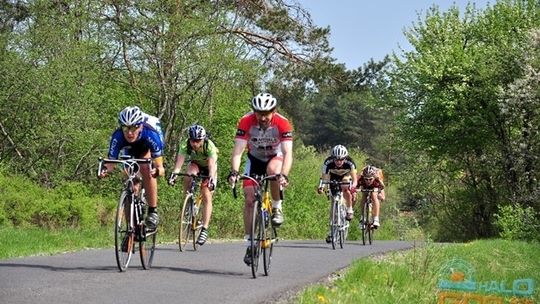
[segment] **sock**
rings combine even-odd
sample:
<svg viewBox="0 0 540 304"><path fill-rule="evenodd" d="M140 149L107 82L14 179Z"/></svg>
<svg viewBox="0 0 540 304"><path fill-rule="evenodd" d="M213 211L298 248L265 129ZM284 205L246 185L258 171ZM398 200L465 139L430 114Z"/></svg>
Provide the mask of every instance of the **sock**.
<svg viewBox="0 0 540 304"><path fill-rule="evenodd" d="M157 213L157 207L148 207L148 213Z"/></svg>
<svg viewBox="0 0 540 304"><path fill-rule="evenodd" d="M378 216L374 216L373 220L374 218L374 222L375 220L379 221L379 217Z"/></svg>
<svg viewBox="0 0 540 304"><path fill-rule="evenodd" d="M282 208L281 203L282 205L282 200L272 200L272 208L282 209L280 208Z"/></svg>
<svg viewBox="0 0 540 304"><path fill-rule="evenodd" d="M347 209L347 213L352 213L350 214L354 213L354 211L352 207L350 207Z"/></svg>
<svg viewBox="0 0 540 304"><path fill-rule="evenodd" d="M247 233L244 237L245 243L247 247L250 247L251 245L250 235L248 234Z"/></svg>

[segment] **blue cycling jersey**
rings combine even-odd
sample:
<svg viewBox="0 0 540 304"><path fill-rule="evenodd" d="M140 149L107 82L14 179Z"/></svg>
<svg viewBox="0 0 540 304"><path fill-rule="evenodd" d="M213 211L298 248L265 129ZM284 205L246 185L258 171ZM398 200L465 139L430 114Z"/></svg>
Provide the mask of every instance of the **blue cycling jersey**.
<svg viewBox="0 0 540 304"><path fill-rule="evenodd" d="M152 159L163 155L164 145L162 133L155 129L150 124L143 123L143 127L137 140L132 143L127 142L120 127L116 129L112 135L110 143L108 157L111 159L118 159L121 150L125 149L133 151L138 151L142 152L150 150ZM134 157L140 157L140 155L130 155Z"/></svg>

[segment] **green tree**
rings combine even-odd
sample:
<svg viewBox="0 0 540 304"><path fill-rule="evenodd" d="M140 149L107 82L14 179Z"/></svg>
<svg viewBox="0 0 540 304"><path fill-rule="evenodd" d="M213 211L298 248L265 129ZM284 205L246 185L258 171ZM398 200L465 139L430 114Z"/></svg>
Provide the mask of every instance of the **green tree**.
<svg viewBox="0 0 540 304"><path fill-rule="evenodd" d="M530 30L539 26L539 8L536 1L501 1L481 12L469 5L461 17L457 6L441 13L436 6L428 12L424 20L420 20L406 34L415 50L404 53L404 59L395 58L396 69L391 75L396 104L400 112L398 129L402 145L412 157L424 155L434 163L440 176L456 178L457 184L453 183L445 206L434 204L432 209L443 222L453 221L457 215L465 224L445 236L458 234L470 238L494 235L493 216L497 209L497 205L523 190L522 172L516 172L518 162L523 156L513 152L511 147L517 144L512 134L521 133L523 121L512 121L501 106L505 92L513 83L524 76L522 55L529 41L527 37ZM538 88L529 87L533 92Z"/></svg>

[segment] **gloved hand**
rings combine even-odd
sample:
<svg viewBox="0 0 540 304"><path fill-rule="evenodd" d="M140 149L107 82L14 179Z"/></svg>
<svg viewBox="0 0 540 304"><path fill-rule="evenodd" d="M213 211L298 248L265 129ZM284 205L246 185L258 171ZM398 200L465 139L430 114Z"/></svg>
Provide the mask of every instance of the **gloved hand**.
<svg viewBox="0 0 540 304"><path fill-rule="evenodd" d="M317 190L318 194L322 194L324 190L323 187L318 187Z"/></svg>
<svg viewBox="0 0 540 304"><path fill-rule="evenodd" d="M171 174L168 180L168 184L172 186L174 186L176 182L177 175L175 174Z"/></svg>

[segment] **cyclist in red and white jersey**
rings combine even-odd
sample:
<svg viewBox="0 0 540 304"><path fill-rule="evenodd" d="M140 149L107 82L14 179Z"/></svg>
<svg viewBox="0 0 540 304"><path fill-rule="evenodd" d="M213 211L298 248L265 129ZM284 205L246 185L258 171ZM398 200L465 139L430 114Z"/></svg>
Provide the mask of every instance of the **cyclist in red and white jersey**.
<svg viewBox="0 0 540 304"><path fill-rule="evenodd" d="M272 200L272 224L281 225L284 221L279 191L279 185L286 187L288 183L288 176L293 160L293 142L292 137L293 129L287 118L276 112L277 100L270 93L261 93L254 97L251 102L253 111L243 116L239 121L231 161L231 172L228 179L231 184L236 183L243 152L247 147L248 155L244 174L250 175L254 174L261 175L265 174L269 175L280 174L280 181L272 181L270 184ZM243 187L245 196L244 217L245 239L249 239L255 190L252 181L244 180ZM249 265L250 259L249 244L244 262Z"/></svg>
<svg viewBox="0 0 540 304"><path fill-rule="evenodd" d="M362 170L357 186L360 189L372 189L377 191L369 193L362 193L361 206L363 207L368 195L370 195L372 199L373 205L372 216L373 214L373 224L376 228L380 226L379 218L380 204L381 201L385 200L385 194L384 190L385 186L383 181L384 177L381 169L370 165L366 165ZM362 217L361 222L365 221Z"/></svg>

